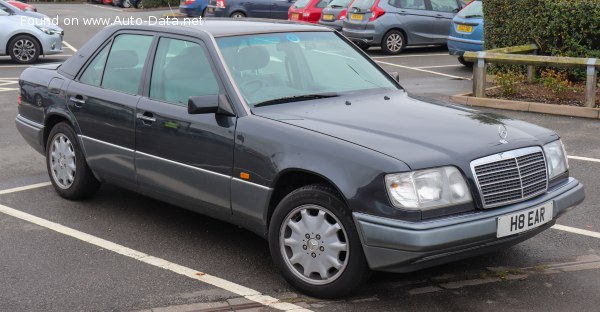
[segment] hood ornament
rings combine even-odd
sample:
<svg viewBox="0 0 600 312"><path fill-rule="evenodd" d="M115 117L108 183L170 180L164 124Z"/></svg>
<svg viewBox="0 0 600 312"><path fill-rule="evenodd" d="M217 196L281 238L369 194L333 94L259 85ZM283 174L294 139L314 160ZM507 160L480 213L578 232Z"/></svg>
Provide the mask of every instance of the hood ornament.
<svg viewBox="0 0 600 312"><path fill-rule="evenodd" d="M500 141L499 142L503 144L507 144L509 142L506 140L508 136L508 132L506 127L504 125L500 125L498 129L498 133L500 138Z"/></svg>

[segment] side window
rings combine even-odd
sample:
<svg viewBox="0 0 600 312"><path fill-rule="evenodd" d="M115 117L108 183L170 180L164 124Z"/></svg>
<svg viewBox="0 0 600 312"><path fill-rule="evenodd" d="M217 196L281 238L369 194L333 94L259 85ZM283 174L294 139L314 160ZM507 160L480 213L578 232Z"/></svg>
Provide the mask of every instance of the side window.
<svg viewBox="0 0 600 312"><path fill-rule="evenodd" d="M393 6L405 9L407 9L426 10L426 7L425 0L391 0L390 3Z"/></svg>
<svg viewBox="0 0 600 312"><path fill-rule="evenodd" d="M110 44L107 44L95 57L89 64L83 73L80 78L80 82L86 84L95 86L99 86L101 81L102 73L108 51Z"/></svg>
<svg viewBox="0 0 600 312"><path fill-rule="evenodd" d="M143 68L153 37L148 35L124 34L116 37L109 53L102 79L102 87L113 90L134 94L138 92L138 87L141 81Z"/></svg>
<svg viewBox="0 0 600 312"><path fill-rule="evenodd" d="M150 89L150 98L162 100L179 105L186 106L190 96L215 95L219 93L219 86L216 77L213 72L208 58L203 47L196 43L182 40L167 38L161 38L159 42L152 70Z"/></svg>
<svg viewBox="0 0 600 312"><path fill-rule="evenodd" d="M431 2L432 7L433 11L444 12L448 12L453 13L458 12L458 3L454 0L430 0Z"/></svg>

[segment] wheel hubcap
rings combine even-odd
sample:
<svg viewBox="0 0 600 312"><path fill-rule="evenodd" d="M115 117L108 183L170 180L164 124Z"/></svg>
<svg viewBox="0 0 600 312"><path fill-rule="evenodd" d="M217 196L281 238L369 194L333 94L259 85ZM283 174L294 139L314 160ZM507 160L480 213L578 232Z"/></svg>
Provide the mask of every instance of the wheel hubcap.
<svg viewBox="0 0 600 312"><path fill-rule="evenodd" d="M50 167L53 180L60 188L65 189L69 188L73 184L76 171L75 158L75 153L74 148L70 140L63 134L59 132L52 141L50 149Z"/></svg>
<svg viewBox="0 0 600 312"><path fill-rule="evenodd" d="M36 51L35 44L31 41L27 39L20 39L14 44L13 49L13 53L18 60L26 62L29 61L35 57Z"/></svg>
<svg viewBox="0 0 600 312"><path fill-rule="evenodd" d="M391 34L387 39L386 44L389 50L395 52L399 51L402 47L403 42L402 41L402 37L398 34Z"/></svg>
<svg viewBox="0 0 600 312"><path fill-rule="evenodd" d="M341 223L330 211L323 207L316 205L304 205L296 208L290 212L282 224L280 231L280 249L286 264L295 276L308 283L315 285L322 285L333 282L342 274L346 267L348 260L349 246L346 232Z"/></svg>

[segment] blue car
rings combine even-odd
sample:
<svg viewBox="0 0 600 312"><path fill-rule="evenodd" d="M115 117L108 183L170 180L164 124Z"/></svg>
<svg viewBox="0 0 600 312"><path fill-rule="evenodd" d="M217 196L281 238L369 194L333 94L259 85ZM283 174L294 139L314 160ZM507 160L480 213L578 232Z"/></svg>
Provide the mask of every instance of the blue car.
<svg viewBox="0 0 600 312"><path fill-rule="evenodd" d="M482 0L475 0L468 5L455 16L451 25L447 44L450 55L457 55L460 63L466 66L472 66L472 63L464 60L463 56L466 51L483 51L483 26L484 24L483 19Z"/></svg>
<svg viewBox="0 0 600 312"><path fill-rule="evenodd" d="M199 17L197 16L205 17L206 9L208 4L208 0L182 0L179 7L179 11L187 16L192 17Z"/></svg>

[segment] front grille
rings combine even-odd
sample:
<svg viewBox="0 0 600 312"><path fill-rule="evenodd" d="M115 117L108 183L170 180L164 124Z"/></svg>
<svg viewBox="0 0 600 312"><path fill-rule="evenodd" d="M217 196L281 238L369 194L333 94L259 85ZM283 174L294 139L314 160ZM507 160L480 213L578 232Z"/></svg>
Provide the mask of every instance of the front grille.
<svg viewBox="0 0 600 312"><path fill-rule="evenodd" d="M541 148L537 147L530 147L506 152L478 159L471 163L471 167L476 180L484 208L490 208L522 201L546 192L548 185L547 172L545 158Z"/></svg>

